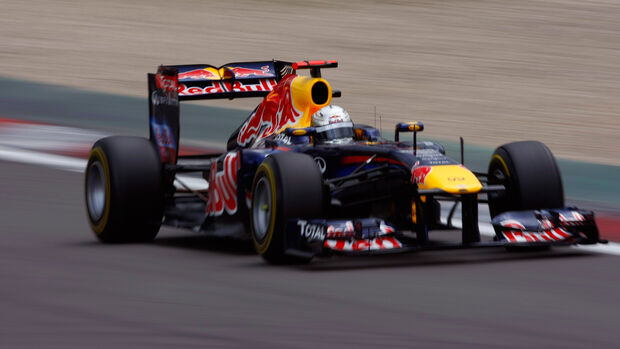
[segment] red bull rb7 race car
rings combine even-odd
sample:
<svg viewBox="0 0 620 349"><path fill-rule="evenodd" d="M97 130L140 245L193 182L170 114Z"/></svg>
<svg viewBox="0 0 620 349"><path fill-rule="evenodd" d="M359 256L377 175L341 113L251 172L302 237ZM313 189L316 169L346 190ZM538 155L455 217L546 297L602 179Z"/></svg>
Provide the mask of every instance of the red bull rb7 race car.
<svg viewBox="0 0 620 349"><path fill-rule="evenodd" d="M485 172L471 171L461 162L448 158L442 145L432 142L417 142L417 133L424 129L420 121L395 124L394 141L385 139L377 128L352 122L346 111L331 104L332 98L341 96L321 75L321 69L338 67L337 61L306 61L294 63L274 60L269 61L232 63L219 67L208 65L160 66L156 74L148 74L150 138L109 136L96 142L90 154L85 175L85 196L89 222L97 238L103 242L149 241L155 238L162 224L220 235L250 237L259 255L271 263L304 263L316 256L370 254L417 251L421 250L501 246L509 248L538 249L558 245L589 244L600 242L593 212L565 206L561 175L553 155L545 145L535 141L516 142L497 147ZM230 137L223 153L185 156L179 156L179 101L202 99L231 99L261 96L262 101ZM488 205L495 233L494 240L481 241L477 211L480 204ZM458 202L461 211L459 242L445 242L433 240L433 232L454 228L451 223ZM209 185L198 189L183 182L177 175L190 172L199 174ZM442 206L451 208L447 223L440 218ZM401 141L404 134L410 134L412 141Z"/></svg>

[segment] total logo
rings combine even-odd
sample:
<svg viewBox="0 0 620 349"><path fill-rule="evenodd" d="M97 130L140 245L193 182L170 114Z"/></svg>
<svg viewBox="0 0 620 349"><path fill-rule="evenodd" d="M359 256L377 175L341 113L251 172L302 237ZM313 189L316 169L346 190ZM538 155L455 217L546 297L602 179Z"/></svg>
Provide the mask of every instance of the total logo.
<svg viewBox="0 0 620 349"><path fill-rule="evenodd" d="M300 220L296 223L300 228L300 232L301 236L305 238L308 241L323 241L325 238L325 227L320 224L315 224L309 223L304 220Z"/></svg>

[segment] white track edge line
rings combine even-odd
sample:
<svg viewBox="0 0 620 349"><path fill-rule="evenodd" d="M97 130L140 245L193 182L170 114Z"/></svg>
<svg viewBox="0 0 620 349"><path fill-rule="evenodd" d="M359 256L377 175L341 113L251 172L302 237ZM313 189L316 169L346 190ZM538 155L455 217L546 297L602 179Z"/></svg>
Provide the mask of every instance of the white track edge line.
<svg viewBox="0 0 620 349"><path fill-rule="evenodd" d="M14 162L41 165L47 166L62 170L83 173L87 163L87 160L66 156L39 152L4 146L0 145L0 159ZM179 175L179 179L193 190L199 191L208 189L208 182L201 178ZM181 184L175 181L175 186L180 189L185 189Z"/></svg>

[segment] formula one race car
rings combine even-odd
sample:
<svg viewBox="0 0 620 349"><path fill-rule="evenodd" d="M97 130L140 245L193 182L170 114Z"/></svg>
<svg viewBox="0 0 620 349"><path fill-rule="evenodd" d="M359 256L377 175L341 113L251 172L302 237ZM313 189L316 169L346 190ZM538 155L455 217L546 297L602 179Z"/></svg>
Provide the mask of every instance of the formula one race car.
<svg viewBox="0 0 620 349"><path fill-rule="evenodd" d="M367 254L470 247L497 246L532 249L555 245L590 244L600 242L593 212L565 206L560 172L551 151L540 142L531 141L511 143L499 147L492 156L487 172L471 172L460 162L447 158L443 146L432 142L418 142L416 134L424 129L421 122L397 123L393 141L385 140L376 128L351 122L349 116L321 114L339 94L321 75L321 69L337 67L337 61L307 61L294 63L274 61L232 63L219 67L208 65L160 66L156 74L148 74L150 139L134 137L110 137L99 140L93 146L86 169L85 194L89 222L96 236L103 242L148 241L154 239L162 224L218 234L249 236L262 258L271 263L307 263L312 257L334 254ZM263 97L262 101L229 139L226 153L179 156L179 100ZM457 202L461 208L461 242L438 242L431 239L431 230L449 229ZM493 241L481 241L478 218L479 203L488 204L496 236ZM193 188L179 179L177 173L198 172L209 184L203 188ZM443 223L440 217L441 205L453 205L448 221ZM411 133L412 141L399 141L401 133ZM315 115L323 116L321 125L313 122ZM310 70L310 76L298 75L299 70ZM330 141L336 136L347 141Z"/></svg>

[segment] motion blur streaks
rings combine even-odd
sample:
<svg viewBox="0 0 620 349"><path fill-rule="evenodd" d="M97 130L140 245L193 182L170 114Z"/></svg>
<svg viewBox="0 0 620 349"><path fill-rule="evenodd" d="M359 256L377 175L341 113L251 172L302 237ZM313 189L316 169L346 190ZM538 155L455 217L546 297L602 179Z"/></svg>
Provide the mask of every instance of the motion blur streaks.
<svg viewBox="0 0 620 349"><path fill-rule="evenodd" d="M620 72L617 67L620 57L620 3L611 0L591 1L564 0L388 1L261 1L257 0L213 1L90 0L77 2L4 0L0 17L0 35L3 47L0 51L0 74L18 78L107 92L144 96L146 88L145 74L161 64L185 64L206 63L218 66L229 62L275 58L284 60L337 59L341 67L324 73L335 88L343 92L341 105L351 112L355 121L373 124L374 106L385 122L421 120L426 126L425 134L456 141L460 135L472 142L491 147L514 140L534 139L543 141L560 157L619 165L620 131ZM237 106L248 109L255 107L254 101L235 101ZM211 105L230 106L230 101L220 101Z"/></svg>

